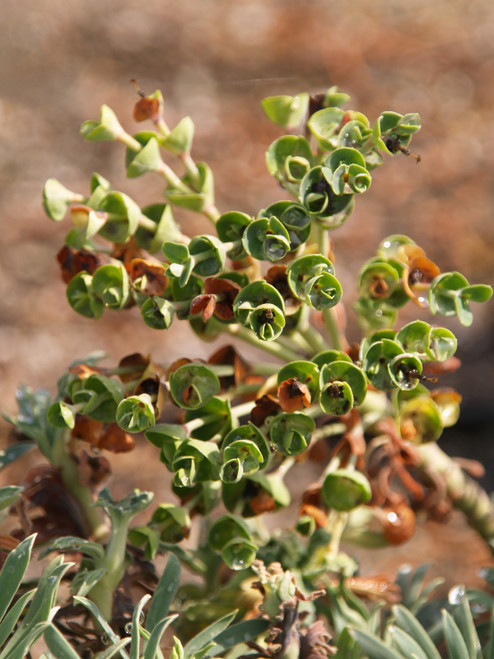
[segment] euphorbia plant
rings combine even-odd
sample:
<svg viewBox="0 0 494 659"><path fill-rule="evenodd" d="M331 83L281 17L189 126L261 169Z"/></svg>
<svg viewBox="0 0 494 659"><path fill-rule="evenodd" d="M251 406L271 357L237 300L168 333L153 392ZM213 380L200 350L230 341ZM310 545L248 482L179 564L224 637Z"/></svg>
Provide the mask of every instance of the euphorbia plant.
<svg viewBox="0 0 494 659"><path fill-rule="evenodd" d="M488 285L472 284L459 272L443 272L410 237L400 234L385 237L358 274L355 311L363 332L359 344L348 344L342 310L344 292L337 276L332 232L348 220L358 197L369 190L375 170L387 156L412 155L408 145L420 126L419 115L383 112L372 124L362 112L343 109L350 98L333 87L323 94L269 97L262 103L268 118L293 133L279 138L266 151L267 168L282 188L284 198L252 216L238 209L220 213L215 204L213 175L208 165L192 160L193 122L188 116L169 129L160 92L139 96L133 118L152 126L131 136L106 105L97 120L84 122L81 131L86 140L123 142L127 177L153 173L163 178L165 200L142 207L99 174L92 174L87 194L74 193L52 178L44 186L43 206L51 220L73 222L58 256L69 304L78 314L97 319L108 309L131 314L157 332L186 321L204 339L225 335L227 344L212 354L163 363L143 354L125 355L115 367L102 366L97 354L73 362L59 380L55 397L23 387L19 392L19 415L11 419L18 436L1 455L5 466L36 445L48 462L29 472L23 490L4 488L5 506L19 516L20 528L2 540L6 550L34 530L44 554L67 551L76 556L70 575L72 597L58 613L47 610L40 627L52 656L71 657L71 648L103 657L115 655L139 657L141 636L145 658L162 656L158 641L169 624L177 633L172 657L239 656L267 657L290 656L438 656L431 638L413 615L421 608L421 575L392 584L356 576L357 564L340 549L342 539L374 547L401 543L413 536L417 516L443 516L455 505L492 547L494 542L494 513L488 497L434 442L458 419L460 394L441 385L440 376L457 368L455 334L432 319L399 323L399 310L410 302L438 316L456 316L464 326L472 322L471 302L487 302L493 291ZM134 516L150 506L154 493L137 491L117 502L102 484L111 468L107 453L136 450L133 434L142 432L169 474L170 494L149 513L147 523L131 524ZM293 527L273 530L268 513L290 505L292 475L306 458L313 462L313 482L307 482ZM442 619L448 645L459 635L469 651L475 629L465 597L453 603L460 613ZM208 221L208 232L192 237L174 219L174 208L201 213ZM397 601L400 588L404 604L383 616L360 601L355 593L371 592L377 601ZM242 357L241 340L266 352L270 359L258 363ZM201 578L178 588L179 563ZM168 564L160 580L152 560L168 554ZM143 627L139 616L152 592L154 596ZM394 620L397 629L378 639L386 621ZM197 545L187 540L194 524L199 525ZM177 158L181 175L167 162ZM167 616L170 605L179 616Z"/></svg>

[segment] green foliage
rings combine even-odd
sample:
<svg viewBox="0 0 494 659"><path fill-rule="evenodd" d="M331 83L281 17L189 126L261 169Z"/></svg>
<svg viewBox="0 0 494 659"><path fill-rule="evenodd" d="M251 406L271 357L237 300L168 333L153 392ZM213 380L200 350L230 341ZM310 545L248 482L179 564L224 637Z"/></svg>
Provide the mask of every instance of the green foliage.
<svg viewBox="0 0 494 659"><path fill-rule="evenodd" d="M149 120L153 127L129 135L111 109L103 105L99 120L85 122L80 130L85 140L122 142L126 175L134 179L151 172L163 179L165 200L141 206L99 174L91 175L87 195L72 192L54 179L46 181L42 204L49 218L59 223L68 214L71 226L58 256L70 306L83 317L98 319L104 311L133 314L151 329L165 331L175 322L187 322L204 341L226 334L255 346L277 361L245 361L231 344L197 360L189 356L170 364L157 364L145 353L126 356L114 367L100 365L101 354L72 363L60 379L56 395L19 388L14 441L0 453L2 469L36 446L48 462L27 475L25 490L13 485L0 489L0 511L4 520L16 508L22 511L23 528L39 527L40 556L58 554L30 589L22 583L35 540L32 535L19 543L9 534L0 537L8 553L0 579L0 656L21 659L43 635L47 658L84 656L162 659L163 634L171 627L176 636L166 641L173 659L253 657L438 658L441 642L452 658L492 659L493 599L489 593L455 591L446 605L430 598L436 584L424 585L425 568L399 574L397 584L356 576L356 562L339 548L342 539L374 547L403 543L415 532L415 511L427 516L457 505L490 544L494 544L494 508L489 498L436 447L435 460L427 450L458 417L460 395L434 383L456 366L457 339L450 330L421 319L399 324L399 312L410 301L433 315L456 316L464 326L473 321L472 303L485 303L492 295L491 286L472 284L459 272L443 272L412 239L399 233L386 237L358 273L355 309L363 332L358 344L348 345L342 311L343 288L335 273L330 232L345 224L384 158L400 154L417 159L408 148L421 123L417 113L382 112L374 122L357 110L343 108L351 99L333 87L319 95L272 96L262 103L266 117L294 134L281 136L266 148L267 169L288 196L250 214L235 209L221 213L215 205L214 178L208 165L192 160L194 125L189 116L168 129L162 93L141 94L133 113L137 122ZM148 510L155 493L135 491L117 501L103 485L110 465L103 452L127 452L144 440L156 448L156 469L161 462L171 474L153 511ZM293 529L266 531L263 515L289 507L300 465L307 457L316 463L313 483L295 488L304 491ZM203 214L210 230L190 238L175 219L183 210ZM54 605L62 576L70 583L60 608ZM377 603L367 605L357 592L371 592ZM146 477L150 466L136 458L136 468ZM180 164L180 175L167 163L175 156ZM74 555L75 566L63 562L62 553ZM168 557L160 578L156 571L163 555ZM195 577L180 579L180 565ZM469 602L481 605L486 623Z"/></svg>

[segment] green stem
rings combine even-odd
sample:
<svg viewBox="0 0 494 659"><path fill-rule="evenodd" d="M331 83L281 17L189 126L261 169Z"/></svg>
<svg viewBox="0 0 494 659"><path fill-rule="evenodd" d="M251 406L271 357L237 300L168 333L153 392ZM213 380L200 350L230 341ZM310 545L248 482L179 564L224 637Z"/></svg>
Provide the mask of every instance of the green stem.
<svg viewBox="0 0 494 659"><path fill-rule="evenodd" d="M126 146L133 151L138 152L142 149L142 145L134 138L129 134L123 131L114 139L121 142Z"/></svg>
<svg viewBox="0 0 494 659"><path fill-rule="evenodd" d="M114 592L124 575L126 563L126 548L128 528L130 521L130 517L127 519L123 519L117 524L112 524L112 533L106 549L104 564L98 567L106 568L107 571L100 581L96 584L90 592L89 596L93 602L97 605L107 621L112 620L112 615Z"/></svg>
<svg viewBox="0 0 494 659"><path fill-rule="evenodd" d="M343 434L347 429L346 424L342 423L331 423L316 429L312 434L311 439L311 443L314 443L319 440L324 438Z"/></svg>
<svg viewBox="0 0 494 659"><path fill-rule="evenodd" d="M342 343L335 316L335 311L333 307L329 309L323 309L322 314L324 322L330 337L330 341L333 348L337 350L342 350Z"/></svg>
<svg viewBox="0 0 494 659"><path fill-rule="evenodd" d="M444 479L447 493L451 500L454 507L462 511L471 527L475 529L487 543L492 553L494 554L494 504L489 496L481 486L466 474L458 464L434 443L429 443L420 446L419 451L423 461L422 467L438 474Z"/></svg>
<svg viewBox="0 0 494 659"><path fill-rule="evenodd" d="M61 468L61 474L62 480L66 488L78 503L81 508L88 527L88 536L92 537L95 541L100 541L104 539L108 536L108 528L107 519L103 511L94 505L95 499L93 492L88 487L84 486L80 483L79 476L76 463L67 450L67 438L66 434L62 434L56 439L51 456L51 461L53 465Z"/></svg>
<svg viewBox="0 0 494 659"><path fill-rule="evenodd" d="M176 190L186 194L190 194L193 192L190 187L185 184L166 163L162 161L160 168L158 172L164 177L168 184Z"/></svg>
<svg viewBox="0 0 494 659"><path fill-rule="evenodd" d="M323 337L319 331L314 328L311 324L307 324L307 326L299 330L301 335L303 336L306 342L311 348L310 354L312 355L323 351L327 349L327 345Z"/></svg>

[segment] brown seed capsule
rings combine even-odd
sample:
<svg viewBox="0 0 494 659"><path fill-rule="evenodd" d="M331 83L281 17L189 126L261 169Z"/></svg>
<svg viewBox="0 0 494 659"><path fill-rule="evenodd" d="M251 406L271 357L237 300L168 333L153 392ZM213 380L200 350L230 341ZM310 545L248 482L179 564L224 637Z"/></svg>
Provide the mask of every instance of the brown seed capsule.
<svg viewBox="0 0 494 659"><path fill-rule="evenodd" d="M416 525L415 514L411 508L404 504L401 504L393 508L385 508L382 510L383 514L381 520L383 527L384 536L389 543L395 545L402 544L411 538L414 534Z"/></svg>

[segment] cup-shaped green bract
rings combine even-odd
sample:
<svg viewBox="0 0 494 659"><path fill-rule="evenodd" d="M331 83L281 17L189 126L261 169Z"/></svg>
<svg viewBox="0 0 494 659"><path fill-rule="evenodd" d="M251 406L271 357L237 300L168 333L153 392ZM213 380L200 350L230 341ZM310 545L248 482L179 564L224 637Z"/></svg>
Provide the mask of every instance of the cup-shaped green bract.
<svg viewBox="0 0 494 659"><path fill-rule="evenodd" d="M266 475L262 470L240 479L237 483L222 483L222 499L227 510L240 514L245 518L254 516L263 513L277 510L290 504L290 493L283 481L282 477L277 471Z"/></svg>
<svg viewBox="0 0 494 659"><path fill-rule="evenodd" d="M382 150L390 154L394 154L407 147L413 134L420 129L420 116L416 113L410 113L403 115L395 112L385 111L377 119L373 127L372 135L374 143Z"/></svg>
<svg viewBox="0 0 494 659"><path fill-rule="evenodd" d="M285 324L284 307L283 298L276 288L264 281L259 280L245 286L238 294L233 304L233 309L235 316L240 323L254 332L259 339L267 341L277 338L282 331Z"/></svg>
<svg viewBox="0 0 494 659"><path fill-rule="evenodd" d="M57 179L51 178L46 181L43 190L43 207L49 218L55 221L59 221L63 220L70 205L74 203L80 203L84 201L84 196L73 192L65 187Z"/></svg>
<svg viewBox="0 0 494 659"><path fill-rule="evenodd" d="M309 142L303 137L291 135L287 135L279 138L270 145L266 154L266 161L269 173L277 179L281 186L298 198L300 182L305 175L315 163L315 159L313 155Z"/></svg>
<svg viewBox="0 0 494 659"><path fill-rule="evenodd" d="M335 471L327 474L323 482L321 493L324 501L329 508L342 512L348 512L369 501L372 495L370 483L364 474L358 471L352 471L345 469L339 469Z"/></svg>
<svg viewBox="0 0 494 659"><path fill-rule="evenodd" d="M216 551L221 551L233 538L242 538L246 540L251 540L251 534L248 526L241 517L227 513L216 520L211 526L208 535L208 543L211 548Z"/></svg>
<svg viewBox="0 0 494 659"><path fill-rule="evenodd" d="M214 178L211 170L207 164L200 162L196 164L198 176L193 176L189 174L184 175L181 179L182 184L185 184L185 189L176 187L169 185L165 193L168 200L177 206L199 213L204 211L214 205Z"/></svg>
<svg viewBox="0 0 494 659"><path fill-rule="evenodd" d="M208 543L210 547L216 551L221 552L223 559L231 569L238 570L247 568L253 561L256 554L257 546L253 543L250 531L247 525L242 518L229 514L225 514L214 522L209 531L208 538Z"/></svg>
<svg viewBox="0 0 494 659"><path fill-rule="evenodd" d="M340 284L334 276L334 269L332 264L326 257L317 254L302 256L294 260L287 269L288 283L294 295L299 299L306 302L310 306L319 310L335 306L342 297L342 289Z"/></svg>
<svg viewBox="0 0 494 659"><path fill-rule="evenodd" d="M230 444L222 450L224 462L220 471L220 477L223 482L228 483L236 483L243 477L249 475L258 471L263 461L263 456L259 448L254 442L249 440L240 439Z"/></svg>
<svg viewBox="0 0 494 659"><path fill-rule="evenodd" d="M445 361L455 354L457 347L457 339L451 331L447 329L438 327L432 327L424 321L418 320L409 323L402 328L396 335L396 339L403 347L406 352L416 353L419 358L438 361Z"/></svg>
<svg viewBox="0 0 494 659"><path fill-rule="evenodd" d="M266 260L274 262L284 258L291 248L290 239L288 232L281 222L274 216L262 217L251 222L244 231L242 239L242 243L246 252L250 255L259 260Z"/></svg>
<svg viewBox="0 0 494 659"><path fill-rule="evenodd" d="M335 306L340 300L343 293L341 285L334 275L328 272L324 272L308 280L305 287L305 300L310 307L319 310L328 309Z"/></svg>
<svg viewBox="0 0 494 659"><path fill-rule="evenodd" d="M285 317L283 311L279 308L268 303L257 307L249 314L248 321L248 326L256 335L261 341L270 341L276 339L281 333L285 325Z"/></svg>
<svg viewBox="0 0 494 659"><path fill-rule="evenodd" d="M404 438L417 443L426 443L436 441L441 436L444 426L439 408L428 394L413 397L400 404L399 419L401 433Z"/></svg>
<svg viewBox="0 0 494 659"><path fill-rule="evenodd" d="M379 300L373 300L369 298L359 298L354 305L354 309L358 315L359 324L367 331L375 331L384 328L390 328L395 324L398 314L397 309L391 307Z"/></svg>
<svg viewBox="0 0 494 659"><path fill-rule="evenodd" d="M155 416L154 409L151 397L147 394L141 394L124 398L119 404L116 411L116 420L118 425L127 432L132 433L142 432L155 424Z"/></svg>
<svg viewBox="0 0 494 659"><path fill-rule="evenodd" d="M162 146L175 155L190 154L194 133L194 124L192 119L188 116L182 118L166 137L161 140Z"/></svg>
<svg viewBox="0 0 494 659"><path fill-rule="evenodd" d="M435 404L437 405L443 427L451 427L457 422L460 415L460 408L461 396L454 389L444 388L440 388L432 391L430 394Z"/></svg>
<svg viewBox="0 0 494 659"><path fill-rule="evenodd" d="M338 194L332 189L331 184L332 177L331 170L325 167L317 166L309 171L301 181L299 197L301 203L307 208L309 213L320 221L322 225L328 228L335 228L342 225L354 208L353 193L347 194Z"/></svg>
<svg viewBox="0 0 494 659"><path fill-rule="evenodd" d="M96 318L100 317L104 310L104 304L95 294L92 287L93 276L83 270L72 278L67 287L66 292L67 299L71 307L79 314L89 318Z"/></svg>
<svg viewBox="0 0 494 659"><path fill-rule="evenodd" d="M151 519L151 524L158 527L160 534L160 540L168 543L177 543L187 537L191 524L190 516L187 509L170 503L161 503L154 512Z"/></svg>
<svg viewBox="0 0 494 659"><path fill-rule="evenodd" d="M379 244L377 252L378 256L386 260L393 260L398 258L400 247L407 245L416 245L415 241L403 234L393 234L383 239Z"/></svg>
<svg viewBox="0 0 494 659"><path fill-rule="evenodd" d="M66 428L73 429L75 425L76 415L76 408L72 405L63 401L55 401L48 409L46 415L47 421L53 426L57 428Z"/></svg>
<svg viewBox="0 0 494 659"><path fill-rule="evenodd" d="M117 379L98 374L94 374L84 379L76 379L71 382L69 386L69 392L72 399L73 403L79 406L78 412L94 419L108 423L114 422L117 408L124 395L124 388L122 383Z"/></svg>
<svg viewBox="0 0 494 659"><path fill-rule="evenodd" d="M224 546L221 552L221 556L230 569L235 570L242 570L248 568L256 558L257 546L254 542L236 538L234 538Z"/></svg>
<svg viewBox="0 0 494 659"><path fill-rule="evenodd" d="M184 286L180 285L180 281L178 278L172 277L169 283L170 290L174 301L180 303L176 306L175 311L177 318L182 320L188 318L190 313L190 302L197 296L204 292L204 284L202 278L191 274L187 282Z"/></svg>
<svg viewBox="0 0 494 659"><path fill-rule="evenodd" d="M267 117L272 121L280 126L289 130L296 128L306 116L309 106L309 94L304 92L293 96L283 95L273 96L267 97L262 100L262 107Z"/></svg>
<svg viewBox="0 0 494 659"><path fill-rule="evenodd" d="M92 289L94 293L102 302L106 308L118 310L123 308L129 302L130 296L130 280L127 272L122 262L116 262L103 265L96 270L93 276L92 285Z"/></svg>
<svg viewBox="0 0 494 659"><path fill-rule="evenodd" d="M351 362L344 360L339 360L323 365L320 374L320 397L319 401L322 408L325 412L338 416L345 414L350 411L353 407L361 404L365 397L367 389L367 380L362 370L357 366Z"/></svg>
<svg viewBox="0 0 494 659"><path fill-rule="evenodd" d="M103 227L100 229L99 234L110 241L117 243L123 243L136 233L141 215L140 207L127 195L123 193L115 191L109 191L102 199L97 209L107 214L107 219Z"/></svg>
<svg viewBox="0 0 494 659"><path fill-rule="evenodd" d="M312 434L315 428L315 423L312 418L302 413L292 412L294 413L282 413L274 417L270 425L270 439L275 448L282 454L286 456L295 456L301 454L308 446L310 442Z"/></svg>
<svg viewBox="0 0 494 659"><path fill-rule="evenodd" d="M221 446L224 457L232 455L228 450L231 446L235 445L239 442L249 442L253 444L257 450L253 452L259 459L259 466L264 467L269 459L270 453L269 447L266 439L263 433L253 424L249 423L230 430L224 439Z"/></svg>
<svg viewBox="0 0 494 659"><path fill-rule="evenodd" d="M419 384L421 374L423 369L423 365L421 361L415 354L409 353L404 353L391 359L388 366L390 376L395 385L402 390L408 390L413 389Z"/></svg>
<svg viewBox="0 0 494 659"><path fill-rule="evenodd" d="M247 255L242 241L242 237L247 227L254 218L244 213L237 211L230 211L221 215L216 222L216 231L221 241L228 243L234 243L234 246L229 249L227 253L229 257L234 260L239 260L243 258Z"/></svg>
<svg viewBox="0 0 494 659"><path fill-rule="evenodd" d="M335 107L329 107L316 111L310 118L308 122L308 128L317 141L322 150L331 151L336 148L338 136L341 128L343 118L345 113L342 109Z"/></svg>
<svg viewBox="0 0 494 659"><path fill-rule="evenodd" d="M103 141L112 141L118 138L124 133L123 129L113 110L105 104L101 107L99 120L89 120L82 123L80 130L82 136L87 140L92 142Z"/></svg>
<svg viewBox="0 0 494 659"><path fill-rule="evenodd" d="M171 472L173 462L178 446L183 442L189 438L184 426L176 424L157 424L145 431L146 439L161 450L160 459L167 467Z"/></svg>
<svg viewBox="0 0 494 659"><path fill-rule="evenodd" d="M473 322L473 315L469 304L471 301L476 302L485 302L492 296L492 287L485 285L470 285L465 277L457 272L449 272L437 276L431 283L428 294L428 300L430 309L433 314L440 314L446 316L453 316L457 315L460 321L463 325L468 326Z"/></svg>
<svg viewBox="0 0 494 659"><path fill-rule="evenodd" d="M160 145L158 135L152 131L142 131L133 136L143 147L138 151L129 148L126 153L127 175L130 178L135 178L150 172L159 173L163 168L163 162L160 151Z"/></svg>
<svg viewBox="0 0 494 659"><path fill-rule="evenodd" d="M228 433L232 425L232 417L230 401L218 397L214 397L204 405L197 409L187 409L185 416L185 421L188 422L200 417L203 421L202 425L192 429L190 432L191 437L203 440L216 439L223 437Z"/></svg>
<svg viewBox="0 0 494 659"><path fill-rule="evenodd" d="M381 306L386 305L393 308L400 308L408 302L409 298L401 282L401 273L403 269L397 262L392 262L381 257L377 257L369 260L365 263L360 272L357 282L357 286L360 296L373 301Z"/></svg>
<svg viewBox="0 0 494 659"><path fill-rule="evenodd" d="M283 381L294 378L299 382L306 385L308 388L313 400L317 396L319 389L319 372L318 365L312 361L299 360L288 363L278 371L277 380L278 387Z"/></svg>
<svg viewBox="0 0 494 659"><path fill-rule="evenodd" d="M175 221L171 205L162 203L158 203L143 207L142 212L143 216L156 224L154 230L144 226L140 225L136 231L135 238L139 245L151 253L155 253L161 250L162 244L167 241L177 241L180 237L181 233L179 227Z"/></svg>
<svg viewBox="0 0 494 659"><path fill-rule="evenodd" d="M176 403L181 407L185 409L194 409L201 408L220 392L220 383L218 378L212 370L203 364L195 363L190 363L181 366L170 374L169 382L171 395Z"/></svg>
<svg viewBox="0 0 494 659"><path fill-rule="evenodd" d="M194 259L194 273L200 276L205 277L212 276L222 271L224 267L226 258L226 253L223 244L216 236L208 235L200 235L193 238L189 245L189 250L191 255Z"/></svg>
<svg viewBox="0 0 494 659"><path fill-rule="evenodd" d="M371 384L377 389L385 391L393 389L397 387L396 381L392 376L390 370L390 362L403 354L403 348L398 342L384 338L384 339L376 341L370 345L363 358L363 368Z"/></svg>
<svg viewBox="0 0 494 659"><path fill-rule="evenodd" d="M320 369L326 364L336 361L345 361L353 363L351 357L347 354L345 352L333 349L325 350L318 353L313 357L312 362Z"/></svg>
<svg viewBox="0 0 494 659"><path fill-rule="evenodd" d="M173 320L174 310L173 304L168 300L164 298L156 296L151 296L141 305L141 315L145 323L151 328L160 330L167 329L171 326Z"/></svg>
<svg viewBox="0 0 494 659"><path fill-rule="evenodd" d="M328 156L324 163L324 168L330 171L326 175L335 194L342 195L345 193L362 193L366 191L371 183L371 177L366 167L365 157L356 149L348 147L339 147Z"/></svg>
<svg viewBox="0 0 494 659"><path fill-rule="evenodd" d="M165 255L171 263L166 274L178 278L180 287L186 286L193 271L198 276L208 277L216 274L223 269L226 257L226 253L224 245L214 236L202 235L194 237L188 246L181 243L167 242L163 244L162 249Z"/></svg>
<svg viewBox="0 0 494 659"><path fill-rule="evenodd" d="M290 251L295 250L309 238L311 227L311 219L307 210L303 205L286 200L274 203L259 213L259 218L267 218L276 217L282 224L288 233L290 244Z"/></svg>
<svg viewBox="0 0 494 659"><path fill-rule="evenodd" d="M179 444L173 458L172 469L175 475L173 480L174 484L180 487L192 487L201 482L219 479L219 470L221 463L220 453L215 442L190 439Z"/></svg>

